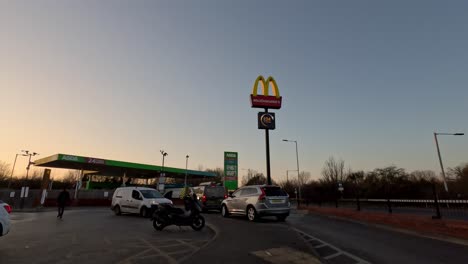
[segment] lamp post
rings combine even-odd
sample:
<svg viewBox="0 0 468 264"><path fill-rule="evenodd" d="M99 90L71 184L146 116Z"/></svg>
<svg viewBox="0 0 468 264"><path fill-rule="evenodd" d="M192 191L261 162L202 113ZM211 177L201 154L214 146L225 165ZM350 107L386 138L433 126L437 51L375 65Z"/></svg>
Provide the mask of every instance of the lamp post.
<svg viewBox="0 0 468 264"><path fill-rule="evenodd" d="M162 156L162 166L160 174L160 180L158 180L161 181L161 177L165 177L164 169L164 165L165 157L169 154L163 150L160 150L160 152ZM159 181L158 185L159 188L159 184L160 182Z"/></svg>
<svg viewBox="0 0 468 264"><path fill-rule="evenodd" d="M27 184L29 172L30 166L34 162L31 162L31 157L34 156L39 155L39 153L33 152L31 152L27 150L21 150L23 151L25 156L29 156L29 159L28 164L26 168L27 171L26 176L26 181L25 179L26 184ZM20 208L23 209L25 198L27 196L28 188L30 187L25 186L24 189L24 195L22 195L21 199Z"/></svg>
<svg viewBox="0 0 468 264"><path fill-rule="evenodd" d="M26 177L26 181L28 180L28 176L31 163L32 165L31 158L33 156L39 155L39 153L33 152L29 152L28 150L22 151L26 154L23 156L29 156L28 167L27 165L26 171L27 169Z"/></svg>
<svg viewBox="0 0 468 264"><path fill-rule="evenodd" d="M443 179L444 187L447 193L448 191L448 187L446 181L446 177L443 165L439 147L437 136L440 135L444 135L461 136L465 134L463 133L440 133L434 132L434 136L437 150L439 160L441 168Z"/></svg>
<svg viewBox="0 0 468 264"><path fill-rule="evenodd" d="M185 176L184 187L187 188L187 181L188 167L188 163L189 155L186 155L186 165Z"/></svg>
<svg viewBox="0 0 468 264"><path fill-rule="evenodd" d="M28 156L27 155L23 153L19 153L15 155L15 159L13 165L10 177L10 180L8 185L8 189L10 189L12 183L13 177L13 175L17 159L18 155L24 156Z"/></svg>
<svg viewBox="0 0 468 264"><path fill-rule="evenodd" d="M161 170L161 175L159 176L164 176L164 158L168 155L167 152L163 151L165 150L160 150L161 154L163 157L163 164Z"/></svg>
<svg viewBox="0 0 468 264"><path fill-rule="evenodd" d="M293 140L283 139L284 142L294 142L296 147L296 154L297 164L298 182L298 192L299 200L302 198L301 193L301 186L300 175L299 164L298 151L298 147L297 140ZM299 205L299 201L298 202Z"/></svg>

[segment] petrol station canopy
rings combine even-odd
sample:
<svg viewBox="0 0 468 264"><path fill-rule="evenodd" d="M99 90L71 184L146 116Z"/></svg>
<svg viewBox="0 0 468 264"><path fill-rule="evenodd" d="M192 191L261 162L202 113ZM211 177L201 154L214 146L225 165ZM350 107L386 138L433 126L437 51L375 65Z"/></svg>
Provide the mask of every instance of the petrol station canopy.
<svg viewBox="0 0 468 264"><path fill-rule="evenodd" d="M116 176L120 177L124 176L130 178L139 178L146 179L159 177L163 169L166 177L176 178L185 177L185 174L192 178L215 177L214 173L202 171L180 169L180 168L165 167L154 165L143 164L105 159L64 154L57 154L34 161L34 165L40 167L82 170L86 174L91 173L95 175L106 176Z"/></svg>

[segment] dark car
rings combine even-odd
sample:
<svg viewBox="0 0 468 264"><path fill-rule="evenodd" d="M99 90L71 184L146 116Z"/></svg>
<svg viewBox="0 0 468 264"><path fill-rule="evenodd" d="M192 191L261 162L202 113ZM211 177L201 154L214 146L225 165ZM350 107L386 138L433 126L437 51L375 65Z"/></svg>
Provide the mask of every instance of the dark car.
<svg viewBox="0 0 468 264"><path fill-rule="evenodd" d="M198 186L193 188L193 189L201 203L203 211L214 210L221 210L221 204L224 199L227 198L227 194L226 190L224 186L214 185L204 185L202 186Z"/></svg>

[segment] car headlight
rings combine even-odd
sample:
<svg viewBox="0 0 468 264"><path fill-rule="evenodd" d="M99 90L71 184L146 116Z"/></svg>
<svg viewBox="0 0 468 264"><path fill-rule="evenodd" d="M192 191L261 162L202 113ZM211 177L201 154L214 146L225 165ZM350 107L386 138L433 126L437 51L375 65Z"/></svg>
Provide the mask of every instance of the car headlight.
<svg viewBox="0 0 468 264"><path fill-rule="evenodd" d="M153 201L151 202L153 205L157 205L158 204L157 201Z"/></svg>

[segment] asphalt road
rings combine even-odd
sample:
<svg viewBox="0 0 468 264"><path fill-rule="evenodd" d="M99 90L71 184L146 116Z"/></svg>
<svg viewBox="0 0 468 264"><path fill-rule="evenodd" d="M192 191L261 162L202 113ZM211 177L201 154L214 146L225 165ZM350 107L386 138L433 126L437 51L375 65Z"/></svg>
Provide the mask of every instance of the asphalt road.
<svg viewBox="0 0 468 264"><path fill-rule="evenodd" d="M283 223L277 222L275 218L266 218L262 219L258 222L250 222L244 217L234 217L224 218L218 214L205 214L206 219L218 228L218 236L215 241L193 256L187 263L198 263L202 264L211 263L240 263L244 264L253 263L259 263L259 259L251 255L256 251L268 251L274 248L290 248L299 251L314 254L309 244L299 237L297 232L292 229L288 223L284 222Z"/></svg>
<svg viewBox="0 0 468 264"><path fill-rule="evenodd" d="M468 263L468 247L461 245L442 241L384 229L365 224L356 223L323 216L313 215L296 215L288 219L289 223L310 236L308 240L319 248L315 248L322 256L329 256L336 253L336 251L341 251L348 255L370 263L423 263L427 264L438 263ZM355 263L358 261L341 261L338 263ZM335 263L332 257L329 262Z"/></svg>
<svg viewBox="0 0 468 264"><path fill-rule="evenodd" d="M161 232L153 229L151 221L137 216L126 215L116 216L108 209L66 210L62 221L56 218L56 212L24 213L12 213L13 224L9 235L0 238L0 263L120 263L244 263L262 263L262 259L254 255L254 251L262 253L270 249L284 248L311 255L312 249L302 238L285 223L278 223L272 220L267 220L257 223L251 223L243 218L234 218L224 219L218 214L205 214L206 222L214 228L205 228L200 232L194 231L189 227L168 227ZM282 252L281 255L291 255L291 252Z"/></svg>
<svg viewBox="0 0 468 264"><path fill-rule="evenodd" d="M224 218L217 214L205 214L206 222L214 229L206 228L199 233L188 227L169 227L161 232L154 230L150 221L137 216L115 216L108 209L66 210L63 221L56 218L56 212L24 213L16 213L12 215L13 221L11 233L0 239L0 263L166 263L264 263L268 260L278 260L285 256L290 257L298 253L302 254L300 258L305 259L315 252L331 263L343 264L356 263L468 263L468 247L461 245L383 229L364 224L355 223L322 216L308 215L294 212L285 223L276 222L273 218L252 223L241 217ZM296 263L313 263L311 260Z"/></svg>

